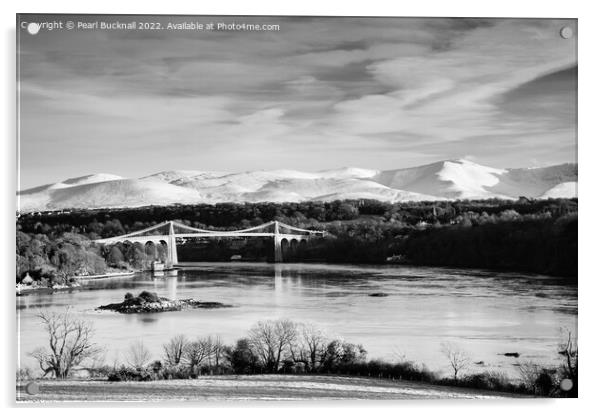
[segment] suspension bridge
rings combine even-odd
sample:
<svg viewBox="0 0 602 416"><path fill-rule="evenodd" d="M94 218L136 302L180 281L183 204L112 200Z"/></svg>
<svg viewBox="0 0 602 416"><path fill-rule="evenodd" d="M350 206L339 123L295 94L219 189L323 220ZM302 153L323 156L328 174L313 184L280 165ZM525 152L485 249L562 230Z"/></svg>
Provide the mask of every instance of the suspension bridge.
<svg viewBox="0 0 602 416"><path fill-rule="evenodd" d="M159 244L166 246L167 250L167 265L172 266L178 264L177 245L177 239L204 238L239 238L268 237L273 239L274 245L274 262L283 262L283 247L296 248L297 244L305 243L311 238L325 236L325 231L310 230L294 227L277 221L273 221L245 229L229 231L209 230L191 227L176 221L166 221L159 224L140 230L119 236L95 240L96 243L107 245L126 242L139 243L145 246L150 243L154 245Z"/></svg>

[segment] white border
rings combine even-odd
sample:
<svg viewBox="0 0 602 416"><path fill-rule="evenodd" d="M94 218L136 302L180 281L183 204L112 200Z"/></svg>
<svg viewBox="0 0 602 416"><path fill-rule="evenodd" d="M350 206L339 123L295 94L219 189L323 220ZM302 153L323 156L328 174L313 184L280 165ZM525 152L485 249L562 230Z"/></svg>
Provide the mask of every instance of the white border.
<svg viewBox="0 0 602 416"><path fill-rule="evenodd" d="M544 412L549 415L589 413L600 394L602 375L599 358L602 339L600 332L600 301L602 276L598 252L601 245L600 218L601 199L600 192L601 173L600 90L600 16L595 7L595 3L575 0L537 2L525 0L506 0L497 2L428 0L405 2L373 0L352 2L348 1L300 0L295 2L252 0L208 2L198 1L179 1L127 3L122 0L104 0L94 3L71 0L2 2L0 17L2 28L4 52L1 66L4 96L1 102L4 132L2 143L2 187L3 191L0 262L4 267L4 340L2 374L2 405L14 407L15 331L15 301L12 277L14 272L14 224L16 182L15 77L15 13L101 13L164 14L226 14L402 16L562 17L579 19L579 188L581 225L579 231L579 342L581 351L580 400L486 401L470 402L462 401L390 402L296 403L294 407L259 403L243 409L244 404L226 404L226 413L248 412L263 415L274 412L291 414L324 413L342 410L351 414L362 414L374 406L376 412L393 413L417 411L428 414L474 414L505 415L516 412ZM60 408L26 408L19 412L80 413L80 409ZM168 410L163 407L153 406L143 409L144 413L163 414ZM104 414L106 405L87 409L86 413ZM183 406L177 412L199 411ZM214 405L200 411L218 412Z"/></svg>

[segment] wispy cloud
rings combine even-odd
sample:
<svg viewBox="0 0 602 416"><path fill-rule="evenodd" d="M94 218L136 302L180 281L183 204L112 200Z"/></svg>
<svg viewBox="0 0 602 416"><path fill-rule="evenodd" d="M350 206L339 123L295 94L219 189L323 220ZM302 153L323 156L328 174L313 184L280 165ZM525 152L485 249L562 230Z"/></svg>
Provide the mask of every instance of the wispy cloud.
<svg viewBox="0 0 602 416"><path fill-rule="evenodd" d="M95 171L108 171L131 177L166 169L250 170L288 167L313 170L349 165L371 168L395 168L470 154L475 161L506 167L530 164L535 160L545 165L574 159L575 103L569 100L576 88L576 41L561 38L557 31L566 24L576 29L576 22L558 20L293 18L260 17L243 20L281 24L281 32L159 32L56 32L22 38L21 57L22 188ZM160 18L166 22L186 18ZM205 21L221 19L205 16Z"/></svg>

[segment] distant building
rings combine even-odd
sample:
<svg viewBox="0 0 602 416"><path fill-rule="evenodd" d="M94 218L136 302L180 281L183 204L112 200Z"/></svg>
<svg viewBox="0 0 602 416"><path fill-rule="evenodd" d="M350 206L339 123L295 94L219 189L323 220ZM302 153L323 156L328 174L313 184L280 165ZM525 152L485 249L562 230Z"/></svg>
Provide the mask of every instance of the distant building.
<svg viewBox="0 0 602 416"><path fill-rule="evenodd" d="M418 222L417 225L418 228L425 228L429 226L429 223L423 220L422 220Z"/></svg>
<svg viewBox="0 0 602 416"><path fill-rule="evenodd" d="M30 273L26 273L26 275L21 281L23 284L30 285L34 282L34 279L28 274Z"/></svg>
<svg viewBox="0 0 602 416"><path fill-rule="evenodd" d="M165 265L163 262L159 261L153 261L151 265L152 267L152 271L162 271L165 269Z"/></svg>

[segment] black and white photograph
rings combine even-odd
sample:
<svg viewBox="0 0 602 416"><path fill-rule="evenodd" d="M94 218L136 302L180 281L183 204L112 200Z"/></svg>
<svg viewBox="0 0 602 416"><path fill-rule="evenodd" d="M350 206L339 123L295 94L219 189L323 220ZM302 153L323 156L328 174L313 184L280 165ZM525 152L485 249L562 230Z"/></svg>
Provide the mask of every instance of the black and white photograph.
<svg viewBox="0 0 602 416"><path fill-rule="evenodd" d="M17 185L16 190L16 390L16 403L166 402L387 401L450 399L561 399L578 397L578 167L577 156L578 18L228 15L30 14L16 14Z"/></svg>

